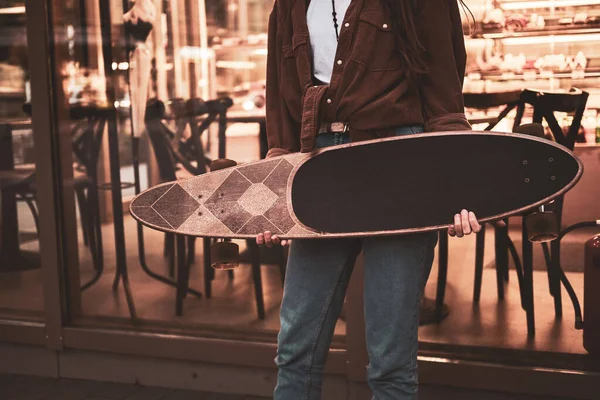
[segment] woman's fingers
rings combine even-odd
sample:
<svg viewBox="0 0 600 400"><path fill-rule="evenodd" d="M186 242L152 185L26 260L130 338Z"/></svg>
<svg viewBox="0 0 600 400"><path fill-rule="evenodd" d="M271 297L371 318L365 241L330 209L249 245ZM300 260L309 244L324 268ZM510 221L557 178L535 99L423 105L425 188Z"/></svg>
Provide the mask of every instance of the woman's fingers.
<svg viewBox="0 0 600 400"><path fill-rule="evenodd" d="M273 235L272 238L272 243L277 245L281 243L281 242L280 238L276 235Z"/></svg>
<svg viewBox="0 0 600 400"><path fill-rule="evenodd" d="M462 226L463 234L466 235L470 235L472 231L469 216L469 212L465 209L464 208L461 212L460 217Z"/></svg>
<svg viewBox="0 0 600 400"><path fill-rule="evenodd" d="M464 236L461 218L461 214L455 214L454 219L454 228L456 235L456 236L460 238Z"/></svg>
<svg viewBox="0 0 600 400"><path fill-rule="evenodd" d="M478 221L476 216L473 212L469 212L468 215L469 222L473 232L475 233L479 233L480 232L482 228L480 223Z"/></svg>
<svg viewBox="0 0 600 400"><path fill-rule="evenodd" d="M287 246L292 242L289 240L283 240L276 235L273 235L270 231L266 231L266 232L258 234L256 237L256 243L260 246L264 245L269 248L273 247L275 245Z"/></svg>
<svg viewBox="0 0 600 400"><path fill-rule="evenodd" d="M264 232L265 243L266 247L271 248L273 245L272 239L272 235L270 231L265 231L267 232Z"/></svg>
<svg viewBox="0 0 600 400"><path fill-rule="evenodd" d="M456 232L454 228L454 225L450 225L448 229L448 232L449 236L453 237L456 236Z"/></svg>

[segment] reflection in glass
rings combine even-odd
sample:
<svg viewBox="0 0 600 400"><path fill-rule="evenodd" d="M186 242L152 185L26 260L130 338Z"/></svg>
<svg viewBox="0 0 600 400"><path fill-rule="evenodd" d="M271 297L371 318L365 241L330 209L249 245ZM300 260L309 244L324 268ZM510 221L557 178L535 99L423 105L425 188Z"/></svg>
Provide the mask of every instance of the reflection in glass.
<svg viewBox="0 0 600 400"><path fill-rule="evenodd" d="M59 121L60 131L71 133L60 137L72 151L60 156L72 158L73 171L64 171L61 179L65 196L73 195L78 201L63 216L73 230L66 240L77 240L79 267L65 272L69 285L70 324L127 326L140 321L150 330L180 329L193 334L227 333L239 337L263 337L273 341L279 328L279 307L285 270L285 252L258 250L251 242L239 241L242 251L242 266L234 271L215 271L210 266L210 239L176 237L138 226L127 211L132 196L150 186L207 172L210 161L222 156L245 162L258 159L265 154L264 86L267 19L272 6L272 0L209 1L193 0L123 2L115 0L105 3L95 0L76 2L63 0L76 8L57 7L54 38L67 37L57 49L55 70L60 74L62 92L56 100L68 110ZM86 183L82 190L66 185L78 174L83 174ZM341 321L336 332L343 335L346 325ZM115 167L121 184L115 183Z"/></svg>
<svg viewBox="0 0 600 400"><path fill-rule="evenodd" d="M0 270L0 318L38 319L42 318L43 303L39 247L39 218L37 208L37 196L35 183L34 144L30 120L24 107L30 96L25 18L25 8L22 2L4 2L0 12L0 89Z"/></svg>

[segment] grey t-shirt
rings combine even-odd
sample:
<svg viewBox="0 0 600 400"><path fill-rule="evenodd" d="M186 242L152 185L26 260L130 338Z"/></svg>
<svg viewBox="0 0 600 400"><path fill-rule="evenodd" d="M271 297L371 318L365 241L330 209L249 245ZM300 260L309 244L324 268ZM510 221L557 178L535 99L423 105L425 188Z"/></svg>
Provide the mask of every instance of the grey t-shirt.
<svg viewBox="0 0 600 400"><path fill-rule="evenodd" d="M307 13L307 19L313 57L313 69L315 77L319 80L325 83L329 83L331 78L337 46L337 39L332 14L332 0L311 0ZM351 0L335 0L335 7L337 15L338 29L340 33L344 29L343 20Z"/></svg>

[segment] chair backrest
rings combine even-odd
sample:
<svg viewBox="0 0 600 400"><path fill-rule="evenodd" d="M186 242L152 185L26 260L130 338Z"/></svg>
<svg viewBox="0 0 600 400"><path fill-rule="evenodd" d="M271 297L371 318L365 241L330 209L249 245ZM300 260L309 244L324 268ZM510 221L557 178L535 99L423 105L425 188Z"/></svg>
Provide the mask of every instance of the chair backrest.
<svg viewBox="0 0 600 400"><path fill-rule="evenodd" d="M160 177L163 182L172 181L176 180L176 162L172 152L168 129L162 122L165 112L165 106L162 101L155 99L150 99L147 104L145 116L145 121L146 129L158 166Z"/></svg>
<svg viewBox="0 0 600 400"><path fill-rule="evenodd" d="M85 168L87 176L95 182L97 179L97 171L100 152L101 151L104 129L111 112L115 112L111 108L98 105L90 104L88 105L76 105L69 108L69 113L72 123L71 129L72 149L74 155L77 163ZM30 102L23 105L23 110L28 116L32 116L32 106Z"/></svg>
<svg viewBox="0 0 600 400"><path fill-rule="evenodd" d="M233 100L228 97L224 97L215 100L203 101L200 99L190 99L188 102L188 110L194 143L199 147L200 142L200 138L204 131L214 122L218 122L218 158L225 158L227 119L227 114L228 110L233 104ZM206 152L210 152L211 145L210 136L207 139L207 145ZM207 159L208 163L212 160Z"/></svg>
<svg viewBox="0 0 600 400"><path fill-rule="evenodd" d="M207 156L201 137L203 133L214 122L219 121L219 148L224 146L226 123L226 114L229 107L234 103L228 98L206 101L196 98L188 100L172 99L165 103L156 99L149 100L146 111L146 127L158 162L161 179L173 180L179 163L194 176L209 171L207 166L212 161ZM164 121L175 121L176 131L171 130ZM190 130L190 137L183 137L188 126Z"/></svg>
<svg viewBox="0 0 600 400"><path fill-rule="evenodd" d="M463 95L465 107L480 110L486 110L491 108L504 107L498 116L490 120L487 127L484 129L487 131L491 130L515 108L519 105L521 101L520 97L521 93L520 91L509 91L507 92L485 93L464 93Z"/></svg>
<svg viewBox="0 0 600 400"><path fill-rule="evenodd" d="M525 104L530 104L533 108L533 123L540 123L545 119L556 141L560 144L572 150L575 144L589 95L589 93L573 87L569 92L549 92L526 89L521 94L522 105L519 113L519 124L522 117ZM566 135L563 132L562 128L555 117L554 112L565 112L573 114L573 120Z"/></svg>

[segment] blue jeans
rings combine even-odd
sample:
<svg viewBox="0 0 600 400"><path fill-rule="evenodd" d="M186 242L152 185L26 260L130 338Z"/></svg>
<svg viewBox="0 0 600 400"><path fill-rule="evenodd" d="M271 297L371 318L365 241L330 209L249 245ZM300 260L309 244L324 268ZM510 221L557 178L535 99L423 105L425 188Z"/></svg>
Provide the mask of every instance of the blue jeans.
<svg viewBox="0 0 600 400"><path fill-rule="evenodd" d="M428 233L358 239L307 240L294 240L291 245L280 314L281 328L278 337L278 349L275 361L278 367L278 379L274 394L274 400L320 400L322 375L334 329L342 308L346 291L356 258L362 248L364 255L364 300L367 346L370 363L367 369L368 382L375 400L393 400L416 399L418 390L417 363L419 301L431 269L438 233ZM317 146L321 147L349 143L348 134L322 134L317 137ZM420 127L404 127L397 130L398 135L423 132Z"/></svg>

